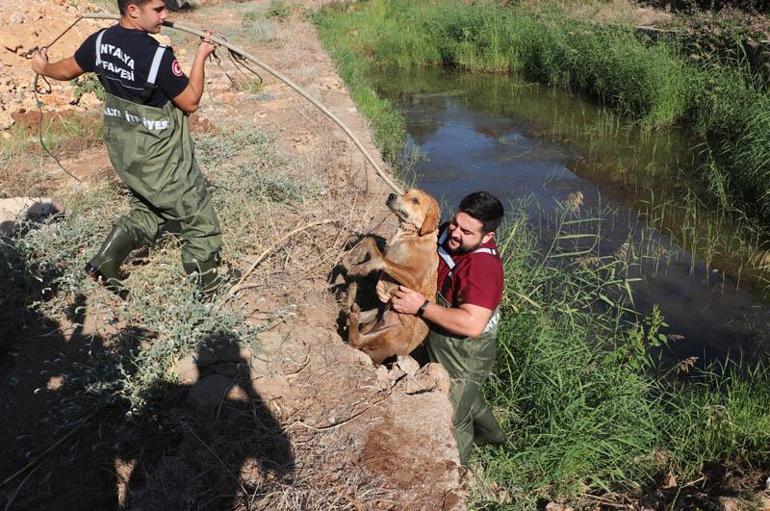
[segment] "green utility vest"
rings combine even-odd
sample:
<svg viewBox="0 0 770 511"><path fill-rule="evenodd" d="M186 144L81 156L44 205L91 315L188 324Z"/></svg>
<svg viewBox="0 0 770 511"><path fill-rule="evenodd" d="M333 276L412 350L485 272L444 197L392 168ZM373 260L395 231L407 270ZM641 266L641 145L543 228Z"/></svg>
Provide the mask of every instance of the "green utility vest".
<svg viewBox="0 0 770 511"><path fill-rule="evenodd" d="M424 345L430 361L440 363L448 372L451 384L449 398L453 408L453 424L461 463L467 465L474 441L478 443L501 443L504 439L504 435L481 393L482 386L492 371L497 349L496 338L499 313L496 310L483 334L477 338L457 337L433 325ZM440 291L437 296L437 303L445 307L451 306ZM454 264L448 256L439 252L452 270ZM446 279L451 279L451 270ZM444 242L440 237L439 246Z"/></svg>
<svg viewBox="0 0 770 511"><path fill-rule="evenodd" d="M162 108L140 105L107 93L104 112L105 139L111 163L133 194L133 209L128 215L120 218L116 223L132 234L136 241L146 245L154 240L161 224L171 221L179 221L183 240L182 259L185 264L209 260L221 248L221 230L205 182L194 157L188 117L170 101Z"/></svg>

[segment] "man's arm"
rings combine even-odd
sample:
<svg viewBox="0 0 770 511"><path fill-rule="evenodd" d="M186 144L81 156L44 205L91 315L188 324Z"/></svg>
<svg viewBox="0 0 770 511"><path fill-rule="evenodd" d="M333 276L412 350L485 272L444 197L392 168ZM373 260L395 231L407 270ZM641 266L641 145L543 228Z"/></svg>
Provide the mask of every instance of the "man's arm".
<svg viewBox="0 0 770 511"><path fill-rule="evenodd" d="M53 63L49 63L46 51L45 49L39 49L32 54L32 68L35 73L50 78L63 81L67 81L76 78L84 73L83 69L79 66L73 57L69 57Z"/></svg>
<svg viewBox="0 0 770 511"><path fill-rule="evenodd" d="M423 318L439 326L450 333L460 336L477 337L481 335L494 312L484 307L471 304L463 304L456 308L450 308L444 307L434 302L430 302L423 310ZM393 309L400 313L411 314L416 314L426 299L422 294L400 285L393 295L391 302Z"/></svg>
<svg viewBox="0 0 770 511"><path fill-rule="evenodd" d="M215 50L215 46L210 43L208 39L203 39L200 45L192 66L187 87L178 95L172 99L173 103L180 109L189 114L194 113L198 109L204 89L205 71L205 61Z"/></svg>

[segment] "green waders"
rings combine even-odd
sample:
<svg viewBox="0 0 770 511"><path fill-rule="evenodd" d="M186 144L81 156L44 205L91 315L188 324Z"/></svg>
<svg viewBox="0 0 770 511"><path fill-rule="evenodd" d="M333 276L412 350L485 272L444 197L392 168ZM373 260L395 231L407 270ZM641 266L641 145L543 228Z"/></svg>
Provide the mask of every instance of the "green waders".
<svg viewBox="0 0 770 511"><path fill-rule="evenodd" d="M183 243L181 259L187 273L215 271L221 244L221 230L205 182L194 157L188 117L170 101L162 108L143 105L119 98L107 93L104 114L105 138L111 163L132 193L132 211L116 220L114 227L128 233L135 246L151 243L157 235L162 224L169 221L179 221Z"/></svg>
<svg viewBox="0 0 770 511"><path fill-rule="evenodd" d="M481 392L482 385L491 372L496 356L496 337L497 329L496 325L477 338L455 337L432 328L424 344L430 361L440 363L448 372L451 384L449 398L453 408L453 423L461 464L467 465L474 441L478 444L492 443L499 444L505 440L505 436L488 406ZM437 302L443 306L450 306L439 292Z"/></svg>

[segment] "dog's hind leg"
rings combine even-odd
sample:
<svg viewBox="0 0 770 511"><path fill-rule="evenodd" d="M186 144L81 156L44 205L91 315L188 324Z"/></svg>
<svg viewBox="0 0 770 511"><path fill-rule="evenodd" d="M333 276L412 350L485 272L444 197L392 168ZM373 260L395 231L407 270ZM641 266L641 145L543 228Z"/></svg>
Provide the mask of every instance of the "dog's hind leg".
<svg viewBox="0 0 770 511"><path fill-rule="evenodd" d="M349 344L354 347L358 347L360 337L359 326L360 307L353 302L347 314L346 323L348 335L347 336Z"/></svg>
<svg viewBox="0 0 770 511"><path fill-rule="evenodd" d="M346 305L345 310L349 313L352 309L352 308L356 301L358 289L358 283L354 281L349 284L347 290Z"/></svg>

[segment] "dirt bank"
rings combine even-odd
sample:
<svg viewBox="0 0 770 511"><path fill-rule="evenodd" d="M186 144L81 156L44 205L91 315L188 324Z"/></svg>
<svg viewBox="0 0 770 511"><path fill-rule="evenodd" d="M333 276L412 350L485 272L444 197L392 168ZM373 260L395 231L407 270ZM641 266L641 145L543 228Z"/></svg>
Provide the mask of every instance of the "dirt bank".
<svg viewBox="0 0 770 511"><path fill-rule="evenodd" d="M86 286L84 294L35 288L38 269L7 263L0 332L4 340L0 363L0 441L10 448L0 474L3 479L31 462L27 471L0 487L0 492L19 509L109 509L113 508L226 509L464 509L448 402L431 374L418 380L395 367L389 375L344 343L338 321L340 280L328 278L344 259L349 240L374 228L386 238L396 226L385 213L384 200L389 191L338 128L288 87L264 73L262 81L239 74L221 50L222 65L208 64L206 92L193 126L197 137L211 136L222 147L228 139L260 134L274 153L255 172L277 186L262 188L281 200L241 202L237 211L221 211L227 261L244 271L265 251L266 256L228 307L247 316L252 335L243 342L220 332L174 353L173 377L146 395L165 396L163 401L144 403L145 427L130 427L132 410L119 406L120 391L105 392L86 409L74 405L95 389L77 383L97 371L102 390L110 386L123 345L133 353L153 353L163 342L161 330L139 305L144 283L151 287L155 274L180 265L174 245L155 247L134 257L129 282L137 298L123 305L101 289ZM10 28L2 35L0 97L5 157L0 190L50 195L82 217L90 215L85 200L92 193L111 193L125 201L98 138L86 129L81 136L62 137L55 146L63 166L84 181L78 185L34 144L35 127L22 114L35 108L28 61L20 55L35 45L47 44L81 12L99 7L82 1L14 0L0 4L0 19ZM342 118L375 154L369 133L306 17L319 1L290 2L282 12L270 12L270 2L205 3L191 12L173 16L181 23L218 31L283 72ZM51 94L43 96L45 117L65 110L78 112L75 123L98 125L99 101L88 92L78 106L70 105L76 87L55 83ZM203 143L197 149L215 194L226 194L229 186L252 185L231 175L231 157L213 160ZM49 52L53 59L70 53L88 33L109 23L82 22ZM166 30L177 55L188 70L195 51L196 39ZM85 225L104 232L110 220L95 214ZM15 240L5 240L5 261L16 261ZM313 194L296 200L289 191L312 185ZM183 316L185 311L166 310L160 321ZM307 227L289 240L280 241L290 230ZM39 459L35 456L61 439L61 443ZM79 242L70 238L67 250Z"/></svg>

